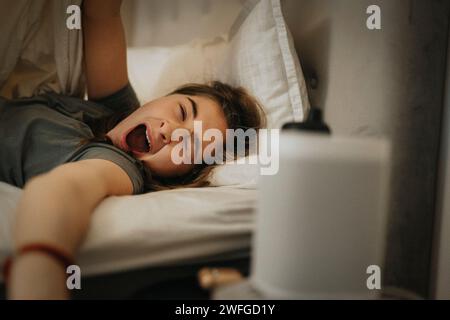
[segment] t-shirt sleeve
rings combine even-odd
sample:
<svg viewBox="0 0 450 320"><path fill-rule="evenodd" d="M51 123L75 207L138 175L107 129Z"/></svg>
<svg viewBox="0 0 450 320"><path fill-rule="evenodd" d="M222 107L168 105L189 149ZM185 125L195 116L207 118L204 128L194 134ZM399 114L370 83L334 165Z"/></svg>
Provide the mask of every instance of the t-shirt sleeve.
<svg viewBox="0 0 450 320"><path fill-rule="evenodd" d="M76 152L69 160L68 162L74 162L89 159L99 159L108 160L116 164L126 172L132 182L133 188L133 194L139 194L144 193L145 185L144 179L146 172L142 162L132 157L116 147L103 143L89 143Z"/></svg>
<svg viewBox="0 0 450 320"><path fill-rule="evenodd" d="M98 99L89 99L92 101L103 105L110 109L116 111L120 111L133 110L137 109L140 105L139 101L133 88L129 82L125 87L108 96Z"/></svg>

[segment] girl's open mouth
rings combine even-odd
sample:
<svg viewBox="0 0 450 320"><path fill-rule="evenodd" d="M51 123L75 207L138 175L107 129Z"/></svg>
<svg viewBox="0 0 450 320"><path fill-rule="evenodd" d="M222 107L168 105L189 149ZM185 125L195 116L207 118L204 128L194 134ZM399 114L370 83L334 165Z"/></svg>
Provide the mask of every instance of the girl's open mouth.
<svg viewBox="0 0 450 320"><path fill-rule="evenodd" d="M125 141L129 150L133 152L142 153L146 153L150 152L151 148L151 142L146 125L142 124L139 125L127 134Z"/></svg>

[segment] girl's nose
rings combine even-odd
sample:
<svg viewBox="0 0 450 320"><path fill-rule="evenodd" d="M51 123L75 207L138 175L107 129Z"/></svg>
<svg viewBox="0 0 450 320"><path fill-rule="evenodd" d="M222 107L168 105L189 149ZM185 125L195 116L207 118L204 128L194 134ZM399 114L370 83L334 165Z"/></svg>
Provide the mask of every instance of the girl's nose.
<svg viewBox="0 0 450 320"><path fill-rule="evenodd" d="M189 131L188 135L192 136L193 128L189 128L167 120L161 120L160 126L159 129L159 134L162 141L164 145L169 144L171 143L172 135L174 130L179 129L183 129Z"/></svg>
<svg viewBox="0 0 450 320"><path fill-rule="evenodd" d="M160 124L159 130L159 134L162 141L164 145L167 144L169 144L171 141L171 137L173 129L173 128L170 122L166 120L162 120Z"/></svg>

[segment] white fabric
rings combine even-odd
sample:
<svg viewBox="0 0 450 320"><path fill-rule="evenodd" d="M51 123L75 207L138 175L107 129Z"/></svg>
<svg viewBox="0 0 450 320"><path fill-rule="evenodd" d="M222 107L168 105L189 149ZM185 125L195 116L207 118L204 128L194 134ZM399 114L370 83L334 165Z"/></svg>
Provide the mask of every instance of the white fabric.
<svg viewBox="0 0 450 320"><path fill-rule="evenodd" d="M103 273L146 266L164 265L199 259L214 255L247 249L250 247L250 237L253 225L253 210L256 199L256 190L222 187L218 188L185 189L157 192L138 196L112 197L105 200L95 210L89 232L77 260L84 275ZM22 191L4 183L0 183L0 266L11 251L12 241L12 228L16 205Z"/></svg>
<svg viewBox="0 0 450 320"><path fill-rule="evenodd" d="M0 0L0 26L0 60L2 64L0 72L0 81L1 95L12 98L21 97L27 97L47 91L52 91L74 96L80 96L84 93L82 58L82 30L70 30L66 27L66 20L69 16L66 12L67 7L72 4L80 5L82 0L18 0L12 1Z"/></svg>
<svg viewBox="0 0 450 320"><path fill-rule="evenodd" d="M250 0L244 3L244 9L233 25L228 35L219 36L211 40L198 39L188 44L172 47L154 47L128 48L128 62L130 79L142 104L143 103L168 93L180 85L189 82L205 82L217 79L233 85L244 86L261 102L267 113L270 127L279 128L285 122L294 120L298 121L302 120L309 106L303 74L290 36L282 14L279 0Z"/></svg>
<svg viewBox="0 0 450 320"><path fill-rule="evenodd" d="M239 163L238 160L229 162L227 164L218 166L214 169L209 179L210 186L233 186L241 188L256 188L260 174L260 165L258 164L258 160L257 155L251 155L243 159L245 163Z"/></svg>

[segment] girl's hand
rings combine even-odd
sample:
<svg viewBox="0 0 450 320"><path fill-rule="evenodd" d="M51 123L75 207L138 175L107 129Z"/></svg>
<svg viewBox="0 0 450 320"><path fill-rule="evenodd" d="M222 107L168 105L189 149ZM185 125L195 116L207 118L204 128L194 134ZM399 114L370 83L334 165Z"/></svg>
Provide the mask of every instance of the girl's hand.
<svg viewBox="0 0 450 320"><path fill-rule="evenodd" d="M120 14L121 0L84 0L82 10L83 14L82 23L84 46L85 71L86 75L88 94L89 99L98 99L109 95L123 88L128 82L127 64L126 55L126 39Z"/></svg>

